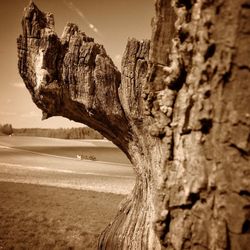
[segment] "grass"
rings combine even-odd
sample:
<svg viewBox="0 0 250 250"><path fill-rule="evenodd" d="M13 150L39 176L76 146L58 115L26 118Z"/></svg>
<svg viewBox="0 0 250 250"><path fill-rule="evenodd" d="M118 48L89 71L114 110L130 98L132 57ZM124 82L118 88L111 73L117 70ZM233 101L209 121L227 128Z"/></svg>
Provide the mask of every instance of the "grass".
<svg viewBox="0 0 250 250"><path fill-rule="evenodd" d="M93 192L34 185L0 182L0 249L61 249L96 249L98 236L101 232L115 216L118 205L125 196L119 195Z"/></svg>

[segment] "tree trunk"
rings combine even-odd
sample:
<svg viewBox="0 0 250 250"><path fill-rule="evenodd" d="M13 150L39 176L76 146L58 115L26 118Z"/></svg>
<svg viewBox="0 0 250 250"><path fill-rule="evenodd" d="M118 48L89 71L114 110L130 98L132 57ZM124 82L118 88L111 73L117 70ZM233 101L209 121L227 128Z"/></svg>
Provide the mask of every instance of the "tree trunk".
<svg viewBox="0 0 250 250"><path fill-rule="evenodd" d="M120 206L117 216L101 235L99 242L99 249L212 249L249 249L250 239L250 166L249 162L250 150L250 87L249 83L250 57L249 38L250 2L246 0L215 0L175 0L171 3L167 0L155 0L156 14L152 26L153 31L151 41L129 40L122 61L122 73L118 71L102 46L79 30L76 25L68 24L61 39L54 32L54 20L52 14L43 14L32 2L25 10L23 20L23 35L18 39L19 71L36 104L44 113L44 117L61 116L83 123L97 130L107 138L115 143L128 157L133 165L136 176L136 184L133 191Z"/></svg>

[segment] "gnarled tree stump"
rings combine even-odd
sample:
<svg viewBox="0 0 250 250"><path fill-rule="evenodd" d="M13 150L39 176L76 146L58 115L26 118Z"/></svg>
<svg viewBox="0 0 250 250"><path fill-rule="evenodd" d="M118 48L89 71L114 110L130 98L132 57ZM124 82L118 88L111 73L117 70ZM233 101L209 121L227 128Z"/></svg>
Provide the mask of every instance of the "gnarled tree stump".
<svg viewBox="0 0 250 250"><path fill-rule="evenodd" d="M55 34L53 14L43 13L31 2L24 12L22 23L23 33L18 39L18 65L20 74L36 105L43 110L43 119L53 116L62 116L85 124L97 130L107 138L115 143L128 157L133 165L136 175L136 183L133 191L121 205L116 218L100 236L99 249L247 249L250 242L250 166L249 162L250 148L250 98L249 71L250 67L249 36L250 3L246 0L232 1L222 0L218 1L204 0L191 1L173 0L156 0L156 14L152 26L153 31L151 41L129 40L123 57L121 73L115 66L103 47L78 29L74 24L67 24L61 39Z"/></svg>

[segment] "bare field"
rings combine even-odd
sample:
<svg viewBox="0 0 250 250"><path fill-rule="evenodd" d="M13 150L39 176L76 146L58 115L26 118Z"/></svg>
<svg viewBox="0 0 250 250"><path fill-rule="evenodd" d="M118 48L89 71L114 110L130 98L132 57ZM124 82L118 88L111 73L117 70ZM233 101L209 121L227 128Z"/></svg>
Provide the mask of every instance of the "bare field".
<svg viewBox="0 0 250 250"><path fill-rule="evenodd" d="M5 182L0 182L0 249L83 249L96 249L98 236L101 232L115 216L119 203L125 197L121 195L78 190L25 184L21 184Z"/></svg>
<svg viewBox="0 0 250 250"><path fill-rule="evenodd" d="M97 161L101 161L108 162L126 164L130 164L129 160L121 150L117 148L114 144L109 141L105 140L70 140L50 138L40 137L16 136L8 137L10 136L0 136L0 144L7 146L39 153L74 158L76 158L76 155L80 155L84 158L92 157Z"/></svg>
<svg viewBox="0 0 250 250"><path fill-rule="evenodd" d="M79 160L76 158L55 155L48 149L52 147L59 151L69 143L68 147L77 147L80 145L83 149L87 146L91 146L94 151L96 147L101 149L104 147L109 147L108 142L104 141L95 142L91 141L62 140L58 139L14 137L0 137L0 181L4 181L20 183L35 184L70 188L122 194L128 194L132 189L135 181L132 167L130 165L111 162L91 161ZM48 153L42 153L34 150L41 145ZM29 150L24 150L23 147L30 147L35 149ZM115 154L110 153L110 157L115 158Z"/></svg>

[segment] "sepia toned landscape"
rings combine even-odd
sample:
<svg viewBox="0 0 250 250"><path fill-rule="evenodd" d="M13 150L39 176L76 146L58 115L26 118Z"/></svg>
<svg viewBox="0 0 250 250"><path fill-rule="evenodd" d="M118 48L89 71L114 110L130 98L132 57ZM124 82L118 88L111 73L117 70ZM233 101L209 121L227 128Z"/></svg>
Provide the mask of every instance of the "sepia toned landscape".
<svg viewBox="0 0 250 250"><path fill-rule="evenodd" d="M134 175L125 155L107 140L68 140L26 136L7 136L1 135L0 141L0 249L96 249L99 235L116 215L119 204L131 190L134 184ZM83 157L81 159L77 158L77 154Z"/></svg>
<svg viewBox="0 0 250 250"><path fill-rule="evenodd" d="M0 249L73 249L128 250L248 250L250 242L250 80L250 33L249 29L250 13L250 4L248 0L231 1L225 0L154 0L120 1L40 0L20 1L15 0L3 2L0 16L15 25L1 25L3 52L6 64L1 65L0 119L2 119L0 142L0 200L1 206ZM16 33L16 61L11 56L13 44L7 41L7 36ZM13 71L10 61L18 63ZM38 111L43 122L37 121ZM10 83L14 76L19 81ZM15 28L17 23L22 26L19 30ZM59 28L55 25L58 16ZM11 84L2 84L3 79ZM18 88L21 92L10 91ZM9 18L11 12L16 14ZM7 57L6 48L10 51Z"/></svg>
<svg viewBox="0 0 250 250"><path fill-rule="evenodd" d="M0 208L0 249L82 249L96 249L99 235L114 217L117 211L117 207L124 196L120 195L80 190L51 187L47 186L20 184L21 183L0 182L0 195L1 199Z"/></svg>

